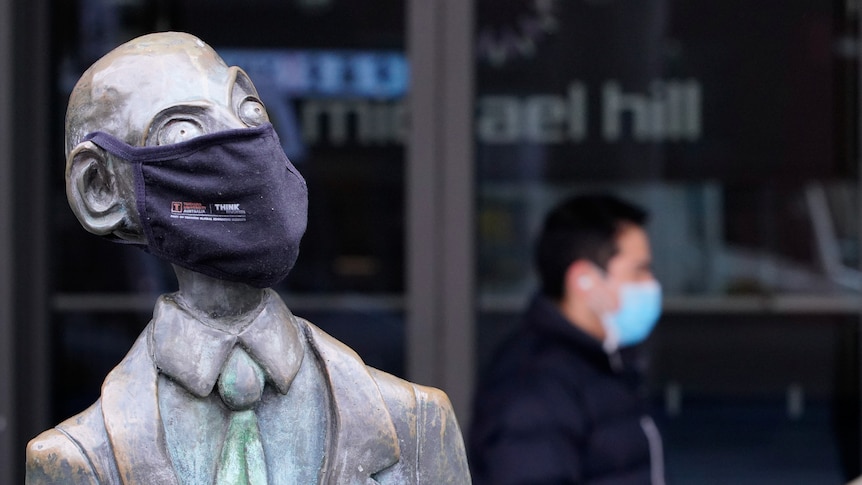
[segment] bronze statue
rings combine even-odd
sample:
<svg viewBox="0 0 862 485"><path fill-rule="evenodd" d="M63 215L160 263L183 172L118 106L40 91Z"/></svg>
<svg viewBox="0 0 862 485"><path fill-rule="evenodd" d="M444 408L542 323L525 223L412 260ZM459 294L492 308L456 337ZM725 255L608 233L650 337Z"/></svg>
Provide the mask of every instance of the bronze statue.
<svg viewBox="0 0 862 485"><path fill-rule="evenodd" d="M290 311L270 286L285 276L294 263L306 221L305 180L287 160L250 79L239 67L228 67L208 45L187 33L161 33L142 36L116 48L88 69L72 91L66 116L66 190L72 210L87 231L116 241L136 245L174 264L180 291L159 297L152 320L122 362L105 378L100 399L86 410L32 439L27 448L27 484L430 484L465 484L470 482L461 434L447 395L436 389L415 385L364 365L354 352Z"/></svg>

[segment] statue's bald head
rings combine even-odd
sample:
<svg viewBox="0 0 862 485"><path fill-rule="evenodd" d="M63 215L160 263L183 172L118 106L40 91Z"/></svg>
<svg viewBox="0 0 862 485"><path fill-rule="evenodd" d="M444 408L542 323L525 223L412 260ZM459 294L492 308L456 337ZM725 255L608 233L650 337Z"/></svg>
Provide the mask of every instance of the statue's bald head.
<svg viewBox="0 0 862 485"><path fill-rule="evenodd" d="M82 76L71 93L66 116L66 154L76 147L87 133L98 130L109 133L133 145L140 145L145 137L150 122L155 113L166 106L203 98L224 98L230 71L215 51L199 39L189 34L173 32L164 32L138 37L116 48L94 63Z"/></svg>
<svg viewBox="0 0 862 485"><path fill-rule="evenodd" d="M66 118L66 188L70 205L81 223L89 232L140 243L143 237L136 205L132 165L84 139L87 134L98 131L108 133L132 146L153 146L177 143L204 134L228 129L255 126L269 120L250 79L240 68L227 66L212 48L196 37L183 33L167 32L142 36L121 45L94 63L82 76L71 93Z"/></svg>

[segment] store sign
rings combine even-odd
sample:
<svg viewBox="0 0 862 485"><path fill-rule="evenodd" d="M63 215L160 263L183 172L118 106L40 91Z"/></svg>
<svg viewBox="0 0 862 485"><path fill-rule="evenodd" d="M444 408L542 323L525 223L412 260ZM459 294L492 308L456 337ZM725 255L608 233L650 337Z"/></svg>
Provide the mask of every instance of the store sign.
<svg viewBox="0 0 862 485"><path fill-rule="evenodd" d="M270 108L280 126L294 129L286 138L308 144L375 146L405 143L406 109L403 99L408 87L408 63L402 54L388 52L314 51L246 51L228 50L222 55L228 63L241 65L255 81L265 98L275 99L275 105ZM696 141L702 133L702 86L695 80L654 80L647 92L625 91L618 80L608 80L592 93L585 82L574 80L562 94L510 95L486 95L477 99L476 132L479 142L493 144L530 142L555 144L584 142L592 134L608 144L627 139L643 142L674 141ZM589 127L589 98L591 94L598 97L601 115L599 126ZM301 99L298 115L293 105Z"/></svg>
<svg viewBox="0 0 862 485"><path fill-rule="evenodd" d="M840 4L818 0L788 0L784 2L747 2L740 0L615 0L611 1L477 0L476 57L477 124L476 129L478 175L500 181L542 176L556 181L673 180L762 180L804 181L816 177L853 176L852 140L858 138L854 99L857 65L840 64L833 45L842 27L850 24Z"/></svg>
<svg viewBox="0 0 862 485"><path fill-rule="evenodd" d="M479 143L498 144L527 142L551 144L584 142L593 132L605 143L615 143L627 138L638 142L655 142L698 141L702 132L702 88L697 80L654 80L648 92L625 92L617 80L603 82L598 92L601 116L599 127L589 128L589 90L584 82L571 81L564 95L540 94L524 96L483 96L479 98L477 132Z"/></svg>

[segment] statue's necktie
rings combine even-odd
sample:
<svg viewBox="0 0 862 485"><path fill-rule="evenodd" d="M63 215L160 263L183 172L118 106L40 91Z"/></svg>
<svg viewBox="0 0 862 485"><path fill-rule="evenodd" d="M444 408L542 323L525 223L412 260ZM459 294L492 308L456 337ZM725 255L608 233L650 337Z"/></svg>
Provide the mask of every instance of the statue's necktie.
<svg viewBox="0 0 862 485"><path fill-rule="evenodd" d="M232 411L226 436L217 468L215 485L267 485L267 475L263 448L261 443L259 426L253 407L261 398L264 387L264 374L260 368L243 349L236 347L228 358L218 382L218 390L223 401Z"/></svg>

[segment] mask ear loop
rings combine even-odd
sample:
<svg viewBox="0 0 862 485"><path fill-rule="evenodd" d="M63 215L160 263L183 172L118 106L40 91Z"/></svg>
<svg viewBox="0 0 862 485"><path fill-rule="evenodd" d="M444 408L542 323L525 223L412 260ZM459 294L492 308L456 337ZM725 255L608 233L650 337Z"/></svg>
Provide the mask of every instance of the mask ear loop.
<svg viewBox="0 0 862 485"><path fill-rule="evenodd" d="M605 315L601 317L602 325L605 331L605 338L602 345L606 353L611 354L615 352L619 349L619 336L613 321L613 316L609 315Z"/></svg>
<svg viewBox="0 0 862 485"><path fill-rule="evenodd" d="M605 338L602 343L603 348L608 355L613 354L619 349L619 335L613 320L613 314L606 312L602 312L599 316L603 328L605 332ZM582 275L577 282L581 289L586 290L592 289L595 285L594 277L587 275ZM600 275L605 275L605 271L597 265L593 263L596 272ZM601 298L606 300L607 296L602 294Z"/></svg>

